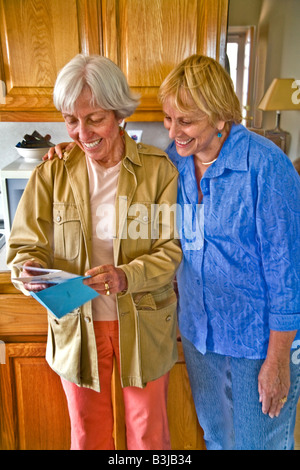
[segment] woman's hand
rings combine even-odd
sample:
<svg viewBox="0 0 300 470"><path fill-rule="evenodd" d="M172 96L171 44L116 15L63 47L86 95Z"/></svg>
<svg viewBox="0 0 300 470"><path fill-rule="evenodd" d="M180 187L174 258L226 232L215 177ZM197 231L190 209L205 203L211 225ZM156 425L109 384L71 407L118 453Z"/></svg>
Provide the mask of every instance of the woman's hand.
<svg viewBox="0 0 300 470"><path fill-rule="evenodd" d="M43 158L44 161L53 159L56 157L62 159L65 152L68 152L72 150L75 145L75 142L65 142L61 143L56 145L57 146L51 147L49 148L48 152Z"/></svg>
<svg viewBox="0 0 300 470"><path fill-rule="evenodd" d="M296 331L277 331L271 330L268 348L267 356L261 368L258 378L258 384L259 400L262 404L262 412L269 415L271 418L278 417L281 410L287 400L290 386L290 353L292 344L296 335Z"/></svg>
<svg viewBox="0 0 300 470"><path fill-rule="evenodd" d="M23 268L20 274L20 277L34 276L39 274L38 272L34 270L30 270L30 267L40 268L44 267L39 263L32 261L28 261L23 264ZM45 289L46 288L50 287L51 284L47 283L24 283L24 288L29 291L37 292Z"/></svg>
<svg viewBox="0 0 300 470"><path fill-rule="evenodd" d="M271 418L278 417L288 395L290 384L290 369L289 360L286 362L277 362L273 363L267 358L264 362L261 368L258 379L259 400L262 405L262 412L269 415Z"/></svg>
<svg viewBox="0 0 300 470"><path fill-rule="evenodd" d="M117 293L126 290L128 286L125 272L122 269L114 267L113 265L102 265L89 270L84 274L87 276L92 276L89 278L84 280L84 284L89 286L98 292L99 294L104 295L116 294Z"/></svg>

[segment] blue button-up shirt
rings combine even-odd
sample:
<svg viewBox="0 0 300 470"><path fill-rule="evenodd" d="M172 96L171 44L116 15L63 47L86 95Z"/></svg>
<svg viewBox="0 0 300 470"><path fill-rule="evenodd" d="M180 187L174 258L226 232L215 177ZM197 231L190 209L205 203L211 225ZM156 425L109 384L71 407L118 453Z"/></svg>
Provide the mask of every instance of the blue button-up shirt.
<svg viewBox="0 0 300 470"><path fill-rule="evenodd" d="M266 356L270 329L282 331L300 329L300 179L292 164L279 148L269 141L239 125L233 125L229 136L225 142L217 160L206 171L201 181L202 203L199 211L197 185L195 175L193 157L179 157L174 142L168 147L167 152L179 171L178 203L181 209L179 230L184 258L177 273L179 295L179 327L182 334L193 343L200 352L212 351L225 355L258 359Z"/></svg>

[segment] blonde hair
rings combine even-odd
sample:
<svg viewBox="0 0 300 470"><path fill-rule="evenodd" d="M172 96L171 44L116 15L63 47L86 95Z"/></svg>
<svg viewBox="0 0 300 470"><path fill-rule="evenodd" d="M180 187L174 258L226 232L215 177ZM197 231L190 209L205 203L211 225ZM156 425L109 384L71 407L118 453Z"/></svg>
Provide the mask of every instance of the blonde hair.
<svg viewBox="0 0 300 470"><path fill-rule="evenodd" d="M212 125L216 125L217 121L240 123L242 119L240 103L235 93L232 81L229 75L226 71L218 62L211 58L200 55L192 55L181 62L178 66L173 69L163 82L159 90L159 99L163 105L167 98L172 97L177 108L180 112L188 113L197 109L208 115Z"/></svg>
<svg viewBox="0 0 300 470"><path fill-rule="evenodd" d="M133 94L129 87L125 76L119 67L109 59L103 56L78 54L71 61L67 63L59 73L56 80L53 95L54 104L59 111L65 110L72 113L74 110L75 103L81 93L86 86L90 88L92 95L92 105L97 105L103 109L114 111L117 118L124 118L130 116L135 110L139 102L138 95Z"/></svg>

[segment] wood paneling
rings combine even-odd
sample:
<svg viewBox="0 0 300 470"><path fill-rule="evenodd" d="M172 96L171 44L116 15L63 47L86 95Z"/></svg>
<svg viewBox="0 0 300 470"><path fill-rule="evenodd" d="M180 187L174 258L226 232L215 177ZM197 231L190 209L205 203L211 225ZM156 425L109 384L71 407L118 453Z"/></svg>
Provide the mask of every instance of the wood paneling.
<svg viewBox="0 0 300 470"><path fill-rule="evenodd" d="M170 372L170 380L168 394L168 415L171 439L171 445L173 450L205 450L205 445L203 437L203 431L198 422L189 382L186 366L184 360L181 342L178 343L179 355L179 360Z"/></svg>

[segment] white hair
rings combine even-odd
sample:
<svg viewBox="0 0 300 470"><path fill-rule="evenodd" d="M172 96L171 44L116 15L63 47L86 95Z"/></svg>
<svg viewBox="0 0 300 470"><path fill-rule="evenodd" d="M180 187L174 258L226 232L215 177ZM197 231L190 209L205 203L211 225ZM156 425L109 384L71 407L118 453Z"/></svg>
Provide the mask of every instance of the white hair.
<svg viewBox="0 0 300 470"><path fill-rule="evenodd" d="M109 59L103 56L78 54L69 62L68 62L58 74L54 88L53 97L54 105L58 110L73 113L76 101L86 86L91 90L92 98L92 105L97 105L103 109L108 110L113 110L117 118L124 118L130 116L135 110L139 103L139 96L133 93L130 89L125 76L119 67Z"/></svg>

